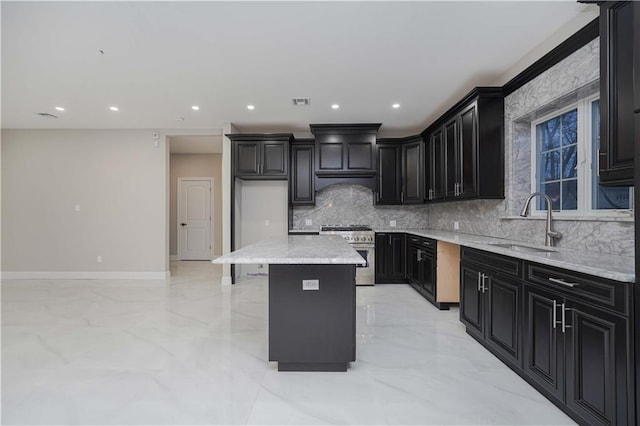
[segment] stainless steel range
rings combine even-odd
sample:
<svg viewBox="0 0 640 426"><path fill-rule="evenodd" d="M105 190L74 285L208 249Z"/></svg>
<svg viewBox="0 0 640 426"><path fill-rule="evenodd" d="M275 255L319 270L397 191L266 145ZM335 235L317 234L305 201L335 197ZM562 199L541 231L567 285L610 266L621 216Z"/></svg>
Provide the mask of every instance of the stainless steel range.
<svg viewBox="0 0 640 426"><path fill-rule="evenodd" d="M375 255L374 251L375 243L374 244L375 232L369 226L361 225L338 226L336 225L323 225L320 230L320 234L325 235L340 235L367 261L366 265L358 265L356 269L356 285L374 285L375 271Z"/></svg>

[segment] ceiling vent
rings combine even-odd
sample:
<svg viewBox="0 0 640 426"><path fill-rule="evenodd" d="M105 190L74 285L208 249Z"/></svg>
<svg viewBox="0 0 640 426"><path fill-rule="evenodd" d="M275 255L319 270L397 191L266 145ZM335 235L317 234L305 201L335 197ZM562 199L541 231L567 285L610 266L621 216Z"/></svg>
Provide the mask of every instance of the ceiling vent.
<svg viewBox="0 0 640 426"><path fill-rule="evenodd" d="M58 119L58 116L49 113L43 112L38 112L37 114L43 117L54 118Z"/></svg>
<svg viewBox="0 0 640 426"><path fill-rule="evenodd" d="M296 106L306 106L310 105L310 98L293 98L292 101L293 105Z"/></svg>

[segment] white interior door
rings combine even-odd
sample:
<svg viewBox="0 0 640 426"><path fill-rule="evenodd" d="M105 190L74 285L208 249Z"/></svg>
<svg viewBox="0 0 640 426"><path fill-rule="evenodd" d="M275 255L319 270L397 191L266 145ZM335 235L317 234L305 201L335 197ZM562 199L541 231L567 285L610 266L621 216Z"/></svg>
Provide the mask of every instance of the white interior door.
<svg viewBox="0 0 640 426"><path fill-rule="evenodd" d="M212 184L211 179L198 179L178 178L178 213L177 218L178 234L178 257L182 260L208 260L212 259L211 234L211 192Z"/></svg>

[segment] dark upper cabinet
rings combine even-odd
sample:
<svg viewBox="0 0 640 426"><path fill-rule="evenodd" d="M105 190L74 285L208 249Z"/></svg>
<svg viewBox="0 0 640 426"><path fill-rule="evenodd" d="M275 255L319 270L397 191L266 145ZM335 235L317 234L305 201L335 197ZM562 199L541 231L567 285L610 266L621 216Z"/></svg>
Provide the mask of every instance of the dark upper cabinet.
<svg viewBox="0 0 640 426"><path fill-rule="evenodd" d="M405 283L406 268L405 263L406 258L405 251L405 233L376 233L375 238L375 283Z"/></svg>
<svg viewBox="0 0 640 426"><path fill-rule="evenodd" d="M377 186L375 200L375 204L379 205L400 204L420 204L424 202L424 144L421 136L414 136L403 138L393 138L377 139Z"/></svg>
<svg viewBox="0 0 640 426"><path fill-rule="evenodd" d="M639 9L640 5L634 2L605 2L600 5L600 96L601 120L599 162L600 183L607 185L633 185L634 167L634 142L635 138L634 121L634 99L634 55L637 56L640 46L634 46L634 9ZM636 68L635 73L637 78L640 68ZM636 28L640 23L635 23Z"/></svg>
<svg viewBox="0 0 640 426"><path fill-rule="evenodd" d="M633 67L634 71L633 73L634 77L634 111L636 114L640 113L640 8L636 5L633 12L633 42L634 44L633 49L634 63ZM637 127L636 130L636 135L640 134Z"/></svg>
<svg viewBox="0 0 640 426"><path fill-rule="evenodd" d="M378 205L392 204L390 205L401 204L402 181L401 166L401 146L396 143L378 143L377 148L378 153L377 168L377 188L375 202Z"/></svg>
<svg viewBox="0 0 640 426"><path fill-rule="evenodd" d="M283 180L288 178L289 160L289 144L293 137L292 134L230 134L226 135L231 139L233 146L232 154L233 176L244 179L277 180Z"/></svg>
<svg viewBox="0 0 640 426"><path fill-rule="evenodd" d="M416 204L424 202L424 158L423 149L424 145L421 136L410 138L402 145L402 200L403 204Z"/></svg>
<svg viewBox="0 0 640 426"><path fill-rule="evenodd" d="M444 138L442 128L435 130L426 141L425 151L426 153L425 161L426 177L425 181L426 192L425 197L427 201L435 201L444 199L445 195L445 157L444 155L445 151Z"/></svg>
<svg viewBox="0 0 640 426"><path fill-rule="evenodd" d="M425 197L426 201L453 200L468 198L504 198L504 100L501 88L477 87L422 133L426 145L426 153Z"/></svg>
<svg viewBox="0 0 640 426"><path fill-rule="evenodd" d="M344 182L360 183L371 188L375 188L376 163L375 159L376 135L381 124L377 123L370 124L310 124L310 130L315 135L316 155L315 175L319 178L316 182L317 190L334 183L340 183L339 179L352 179Z"/></svg>
<svg viewBox="0 0 640 426"><path fill-rule="evenodd" d="M314 157L315 144L313 140L305 141L299 141L297 140L291 143L291 174L289 182L290 190L290 203L294 205L315 205L314 165Z"/></svg>

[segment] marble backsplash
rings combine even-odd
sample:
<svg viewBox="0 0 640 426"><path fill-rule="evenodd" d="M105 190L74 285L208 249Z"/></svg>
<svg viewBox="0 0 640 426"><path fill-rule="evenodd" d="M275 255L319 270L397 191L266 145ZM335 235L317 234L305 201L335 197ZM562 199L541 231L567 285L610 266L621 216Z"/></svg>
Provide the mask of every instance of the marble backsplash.
<svg viewBox="0 0 640 426"><path fill-rule="evenodd" d="M479 200L429 205L427 209L428 225L430 229L453 230L453 221L459 221L459 232L500 237L527 242L542 244L544 240L545 223L543 218L519 218L518 214L526 197L531 191L531 121L597 91L599 75L599 39L595 39L539 76L505 98L505 200ZM634 256L634 223L628 219L617 220L554 220L553 228L564 235L557 246L588 252L614 254L626 256Z"/></svg>
<svg viewBox="0 0 640 426"><path fill-rule="evenodd" d="M427 228L426 205L406 206L374 206L373 199L373 193L370 189L360 185L336 184L327 187L316 193L316 206L296 206L293 210L293 229L300 230L319 230L321 225L345 225L356 224L369 225L375 228L389 228L389 220L395 220L398 228ZM311 219L313 224L309 226L305 225L305 219Z"/></svg>

